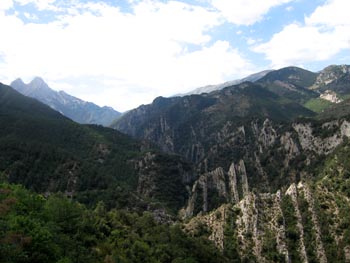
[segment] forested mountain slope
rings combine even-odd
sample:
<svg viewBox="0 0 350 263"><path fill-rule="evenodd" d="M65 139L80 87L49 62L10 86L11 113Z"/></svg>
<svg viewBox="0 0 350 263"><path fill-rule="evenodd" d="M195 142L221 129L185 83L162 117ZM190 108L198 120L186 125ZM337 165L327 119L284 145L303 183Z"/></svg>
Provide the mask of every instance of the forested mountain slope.
<svg viewBox="0 0 350 263"><path fill-rule="evenodd" d="M141 197L154 198L167 204L170 210L185 204L186 195L178 197L168 194L166 187L158 187L158 177L165 176L157 171L165 168L171 169L173 177L166 180L174 187L174 191L185 192L185 186L193 180L190 166L178 156L170 157L161 153L151 150L144 144L114 130L92 125L86 126L75 123L52 109L36 100L23 96L10 87L0 84L0 170L10 183L19 183L38 192L45 193L61 191L86 203L94 203L101 199L108 201L112 207L124 207L128 205L137 207L136 200L143 202ZM155 181L155 187L146 191L143 186L145 177Z"/></svg>

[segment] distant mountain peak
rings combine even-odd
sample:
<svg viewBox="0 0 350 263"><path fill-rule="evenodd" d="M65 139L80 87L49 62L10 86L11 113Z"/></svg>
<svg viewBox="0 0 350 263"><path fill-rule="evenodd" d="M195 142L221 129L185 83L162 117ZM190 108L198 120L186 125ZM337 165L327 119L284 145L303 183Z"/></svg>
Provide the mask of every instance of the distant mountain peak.
<svg viewBox="0 0 350 263"><path fill-rule="evenodd" d="M46 104L57 111L79 123L92 124L98 124L106 126L110 125L120 114L120 113L111 108L103 107L103 108L93 103L84 101L76 97L70 95L63 91L56 91L50 88L46 82L40 77L35 77L30 83L26 84L20 79L17 79L11 83L12 87L22 94L36 99Z"/></svg>
<svg viewBox="0 0 350 263"><path fill-rule="evenodd" d="M44 80L43 79L43 78L36 76L36 78L35 76L31 82L32 83L45 83L46 84Z"/></svg>
<svg viewBox="0 0 350 263"><path fill-rule="evenodd" d="M18 84L25 85L25 84L21 78L19 78L15 79L12 83L17 83Z"/></svg>
<svg viewBox="0 0 350 263"><path fill-rule="evenodd" d="M193 90L183 94L178 94L175 96L183 96L197 94L209 93L214 91L221 90L227 87L240 84L247 81L252 82L258 81L258 80L262 78L266 75L275 70L263 70L265 71L258 72L250 75L244 78L228 81L220 84L214 85L209 85L202 87L197 88Z"/></svg>
<svg viewBox="0 0 350 263"><path fill-rule="evenodd" d="M51 89L45 81L40 77L35 77L28 85L32 86L34 88L38 88Z"/></svg>

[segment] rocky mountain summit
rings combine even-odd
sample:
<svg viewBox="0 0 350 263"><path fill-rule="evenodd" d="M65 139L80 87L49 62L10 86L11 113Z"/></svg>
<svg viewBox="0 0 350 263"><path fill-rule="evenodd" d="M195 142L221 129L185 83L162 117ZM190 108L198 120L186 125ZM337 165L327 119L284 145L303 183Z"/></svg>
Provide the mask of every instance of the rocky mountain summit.
<svg viewBox="0 0 350 263"><path fill-rule="evenodd" d="M350 77L350 66L348 65L332 65L327 67L319 73L315 82L312 86L311 88L317 90L324 91L328 89L340 94L348 94L350 91L349 85Z"/></svg>
<svg viewBox="0 0 350 263"><path fill-rule="evenodd" d="M45 83L43 79L36 77L30 83L26 84L20 79L17 79L9 85L24 95L38 100L71 119L79 123L86 124L99 124L105 126L109 125L121 114L108 106L100 107L93 103L84 101L68 94L63 91L57 91L53 90Z"/></svg>

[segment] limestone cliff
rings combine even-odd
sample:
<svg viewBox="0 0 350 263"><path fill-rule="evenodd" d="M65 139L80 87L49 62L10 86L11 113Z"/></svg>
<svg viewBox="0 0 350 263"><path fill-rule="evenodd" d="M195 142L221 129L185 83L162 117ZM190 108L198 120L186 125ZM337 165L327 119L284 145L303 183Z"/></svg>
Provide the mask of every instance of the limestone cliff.
<svg viewBox="0 0 350 263"><path fill-rule="evenodd" d="M232 245L236 246L240 260L259 262L349 262L349 236L348 229L344 229L335 218L339 216L340 210L348 209L350 204L349 199L343 199L337 201L337 197L330 192L319 192L319 187L329 190L326 185L321 181L316 189L303 181L296 184L292 184L285 192L279 191L273 194L267 193L248 193L238 204L224 205L208 214L196 216L186 225L186 229L192 233L197 230L199 226L207 228L209 234L208 238L214 241L218 248L224 251ZM327 203L335 205L331 207L327 205L327 212L319 209ZM344 218L339 220L344 222ZM345 220L349 219L348 215Z"/></svg>

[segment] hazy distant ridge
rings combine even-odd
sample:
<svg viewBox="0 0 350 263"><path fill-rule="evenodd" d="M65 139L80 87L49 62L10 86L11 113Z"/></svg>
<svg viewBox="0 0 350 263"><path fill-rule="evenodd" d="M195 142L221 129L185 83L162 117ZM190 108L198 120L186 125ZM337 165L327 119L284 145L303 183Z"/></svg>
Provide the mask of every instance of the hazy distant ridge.
<svg viewBox="0 0 350 263"><path fill-rule="evenodd" d="M100 107L93 103L85 101L70 95L62 91L54 91L45 83L43 79L36 77L30 83L26 84L20 79L17 79L10 84L16 90L24 95L34 98L46 104L57 111L75 121L84 124L99 124L105 126L107 126L121 114L110 107Z"/></svg>

